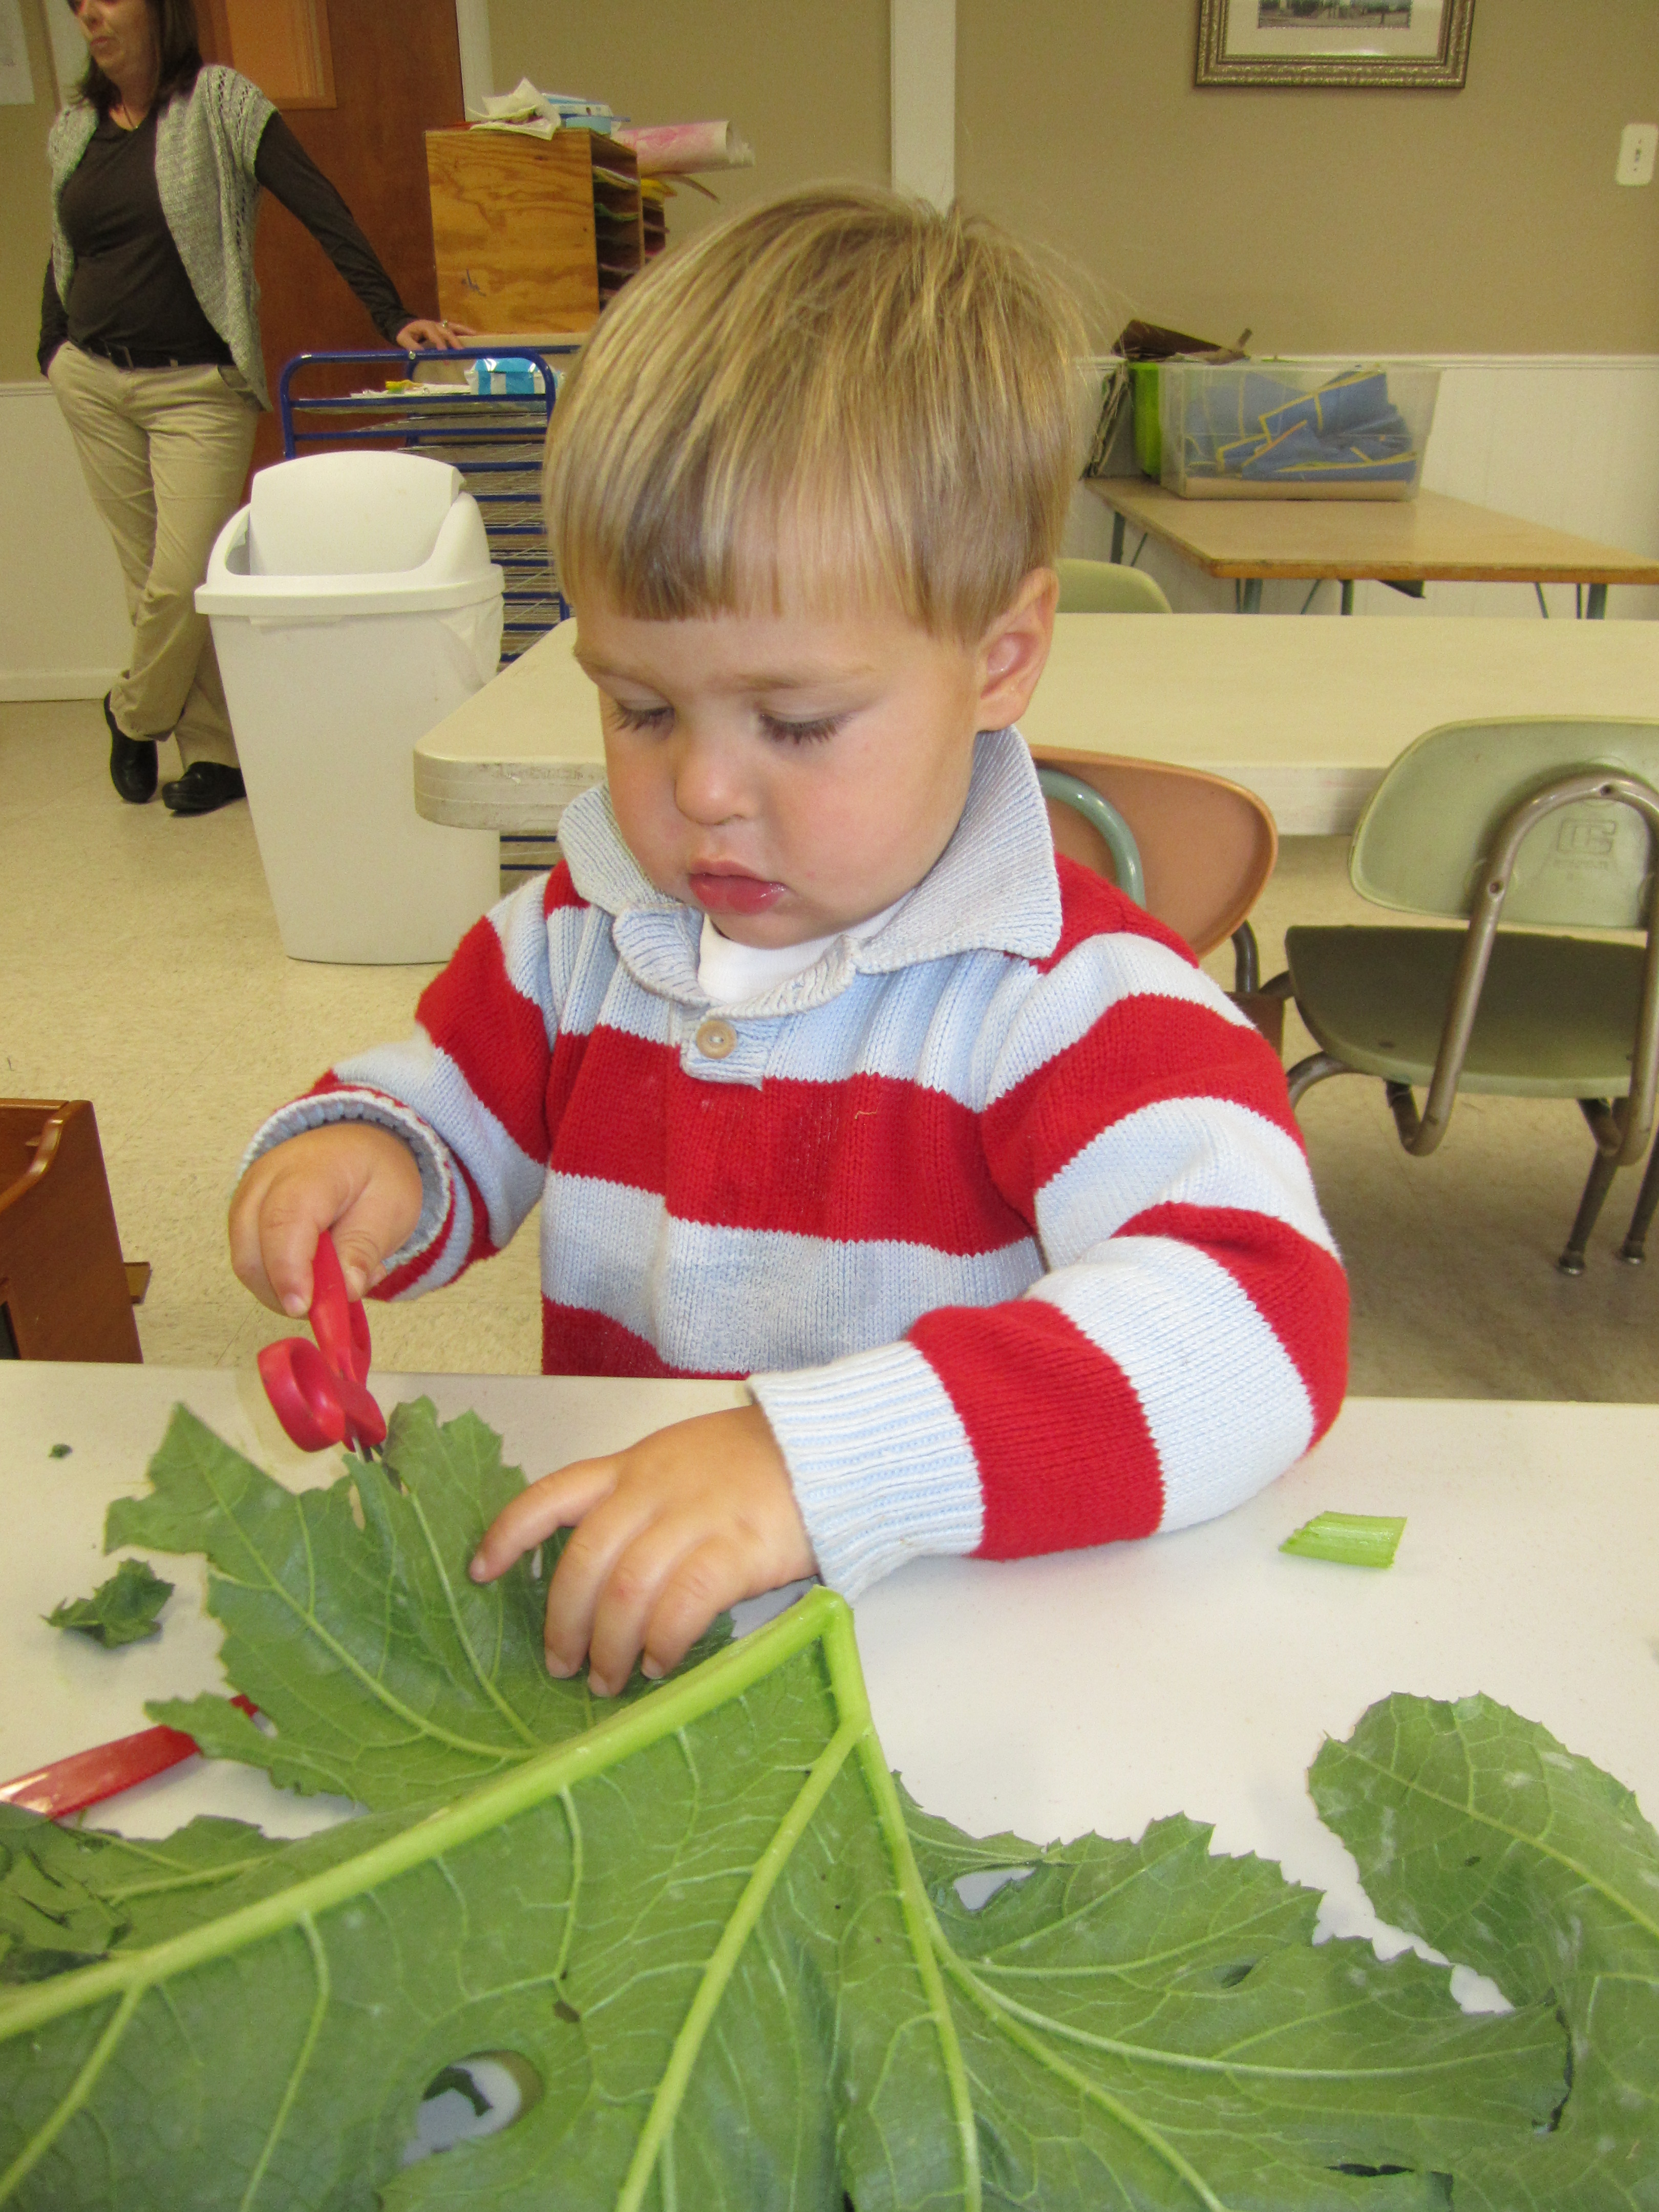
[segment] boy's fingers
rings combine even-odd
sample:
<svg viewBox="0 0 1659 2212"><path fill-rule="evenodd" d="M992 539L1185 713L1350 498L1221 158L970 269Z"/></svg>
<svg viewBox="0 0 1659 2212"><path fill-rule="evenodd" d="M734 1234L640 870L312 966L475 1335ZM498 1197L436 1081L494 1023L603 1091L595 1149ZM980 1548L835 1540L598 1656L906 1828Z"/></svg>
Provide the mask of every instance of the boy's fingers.
<svg viewBox="0 0 1659 2212"><path fill-rule="evenodd" d="M656 1503L635 1491L617 1490L580 1516L562 1553L549 1587L544 1637L549 1670L562 1679L574 1674L592 1646L598 1607L609 1595L624 1553L630 1553L653 1522ZM645 1613L642 1597L634 1595L651 1571L655 1544L624 1574L620 1598L624 1613L638 1607L641 1631ZM597 1662L591 1673L593 1687L601 1694L611 1694L611 1673ZM622 1678L633 1663L630 1651ZM659 1544L661 1538L653 1528L651 1534Z"/></svg>
<svg viewBox="0 0 1659 2212"><path fill-rule="evenodd" d="M266 1276L260 1249L258 1210L264 1189L270 1179L269 1172L262 1173L265 1164L260 1161L245 1176L233 1199L228 1220L229 1243L233 1269L239 1279L262 1302L280 1310L280 1302Z"/></svg>
<svg viewBox="0 0 1659 2212"><path fill-rule="evenodd" d="M526 1553L560 1529L574 1524L607 1497L616 1484L617 1462L610 1457L574 1462L531 1484L505 1507L485 1533L468 1571L473 1581L492 1582Z"/></svg>
<svg viewBox="0 0 1659 2212"><path fill-rule="evenodd" d="M597 1596L588 1639L591 1686L599 1695L617 1695L625 1686L636 1661L647 1648L664 1672L681 1653L672 1650L677 1623L696 1617L700 1605L707 1608L683 1639L682 1652L730 1599L720 1594L736 1577L729 1568L720 1576L720 1540L706 1537L706 1523L677 1517L654 1520L619 1552ZM658 1650L654 1626L671 1588L681 1592L671 1615L664 1647L672 1655L666 1657Z"/></svg>
<svg viewBox="0 0 1659 2212"><path fill-rule="evenodd" d="M333 1223L329 1195L307 1184L289 1178L288 1188L279 1182L269 1191L258 1215L259 1257L279 1310L294 1318L304 1316L313 1298L313 1261L319 1235Z"/></svg>
<svg viewBox="0 0 1659 2212"><path fill-rule="evenodd" d="M674 1668L720 1613L754 1592L740 1556L724 1537L708 1539L683 1556L662 1588L644 1637L644 1671L653 1678Z"/></svg>

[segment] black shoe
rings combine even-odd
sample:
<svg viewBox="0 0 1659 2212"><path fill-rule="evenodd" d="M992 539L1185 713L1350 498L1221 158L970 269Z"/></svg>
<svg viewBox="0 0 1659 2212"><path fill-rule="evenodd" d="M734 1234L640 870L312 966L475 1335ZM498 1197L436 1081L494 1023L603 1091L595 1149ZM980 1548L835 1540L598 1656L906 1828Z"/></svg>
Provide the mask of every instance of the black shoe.
<svg viewBox="0 0 1659 2212"><path fill-rule="evenodd" d="M244 779L240 769L216 762L199 760L190 764L181 777L161 787L163 804L176 816L192 816L207 814L246 796Z"/></svg>
<svg viewBox="0 0 1659 2212"><path fill-rule="evenodd" d="M158 775L156 740L129 738L120 729L112 712L111 695L106 694L101 708L111 734L110 776L121 799L133 805L148 803L155 793Z"/></svg>

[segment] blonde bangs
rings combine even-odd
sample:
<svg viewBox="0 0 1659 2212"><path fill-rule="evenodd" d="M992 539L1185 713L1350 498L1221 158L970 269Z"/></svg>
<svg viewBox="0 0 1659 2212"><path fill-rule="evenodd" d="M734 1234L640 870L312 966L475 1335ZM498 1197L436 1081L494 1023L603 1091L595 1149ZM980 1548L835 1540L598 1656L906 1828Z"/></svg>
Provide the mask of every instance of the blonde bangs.
<svg viewBox="0 0 1659 2212"><path fill-rule="evenodd" d="M573 601L597 593L627 615L664 620L720 612L896 609L931 633L975 638L1009 602L1025 574L1055 559L1079 457L1077 356L1082 348L1074 308L1019 248L991 226L887 194L848 189L801 192L743 215L652 265L605 312L556 407L543 477L548 528L562 586Z"/></svg>

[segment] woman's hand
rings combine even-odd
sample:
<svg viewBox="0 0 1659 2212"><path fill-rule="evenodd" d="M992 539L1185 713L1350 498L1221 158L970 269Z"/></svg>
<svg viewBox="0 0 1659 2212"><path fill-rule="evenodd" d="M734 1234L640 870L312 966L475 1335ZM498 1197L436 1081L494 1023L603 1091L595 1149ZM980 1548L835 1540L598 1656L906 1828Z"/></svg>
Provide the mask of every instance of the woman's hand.
<svg viewBox="0 0 1659 2212"><path fill-rule="evenodd" d="M673 1423L621 1453L574 1463L529 1486L495 1518L470 1568L475 1581L494 1581L526 1553L562 1528L574 1528L548 1589L544 1638L549 1672L568 1678L588 1659L590 1688L599 1697L620 1693L641 1654L645 1675L655 1680L673 1667L718 1614L731 1605L812 1573L817 1564L781 1450L761 1408L752 1405Z"/></svg>
<svg viewBox="0 0 1659 2212"><path fill-rule="evenodd" d="M407 350L447 349L462 346L478 334L469 326L423 319L414 319L401 326L396 335L396 344Z"/></svg>

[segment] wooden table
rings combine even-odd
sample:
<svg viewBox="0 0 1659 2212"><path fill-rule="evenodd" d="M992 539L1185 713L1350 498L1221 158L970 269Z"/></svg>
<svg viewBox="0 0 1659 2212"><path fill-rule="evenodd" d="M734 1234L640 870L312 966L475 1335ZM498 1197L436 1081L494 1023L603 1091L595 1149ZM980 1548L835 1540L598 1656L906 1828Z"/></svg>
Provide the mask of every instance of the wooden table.
<svg viewBox="0 0 1659 2212"><path fill-rule="evenodd" d="M1260 793L1286 835L1346 833L1393 758L1422 732L1444 720L1537 714L1642 718L1659 714L1659 623L1539 623L1480 617L1303 622L1293 617L1260 617L1248 624L1200 615L1134 619L1073 614L1059 617L1051 659L1021 727L1038 747L1156 757L1223 775ZM419 741L415 751L416 808L432 821L524 836L553 836L564 805L604 775L596 693L571 656L575 625L567 623L549 635Z"/></svg>
<svg viewBox="0 0 1659 2212"><path fill-rule="evenodd" d="M1365 578L1417 586L1429 580L1574 584L1589 586L1586 611L1590 618L1604 616L1607 584L1659 584L1659 562L1427 490L1406 501L1182 499L1146 480L1090 479L1090 487L1114 513L1111 559L1121 561L1127 524L1156 536L1212 577L1235 579L1238 603L1247 613L1259 611L1263 579L1340 579L1343 613L1352 613L1353 580Z"/></svg>
<svg viewBox="0 0 1659 2212"><path fill-rule="evenodd" d="M1302 1779L1325 1734L1346 1735L1365 1705L1396 1689L1444 1698L1484 1691L1537 1721L1635 1789L1650 1817L1659 1813L1659 1407L1350 1401L1326 1443L1275 1486L1218 1522L1149 1541L1015 1563L921 1560L867 1593L855 1613L873 1711L887 1755L925 1806L978 1834L1009 1826L1036 1841L1085 1832L1136 1835L1150 1819L1179 1810L1216 1821L1216 1850L1264 1852L1327 1895L1322 1924L1340 1934L1376 1930L1346 1852L1317 1822ZM217 1687L217 1626L202 1615L199 1562L158 1559L176 1589L160 1639L112 1654L45 1626L40 1614L103 1579L102 1515L113 1495L137 1490L175 1398L295 1486L332 1478L333 1466L299 1455L278 1431L253 1372L41 1364L0 1367L0 1778L143 1725L143 1699ZM377 1376L384 1404L427 1390L447 1416L471 1407L503 1435L509 1460L536 1474L567 1457L613 1448L667 1420L735 1402L728 1383ZM94 1816L131 1834L161 1835L201 1811L230 1814L296 1834L338 1816L338 1806L280 1795L252 1770L192 1765L130 1793ZM1395 1567L1379 1574L1282 1556L1282 1538L1322 1509L1405 1514L1408 1522Z"/></svg>

